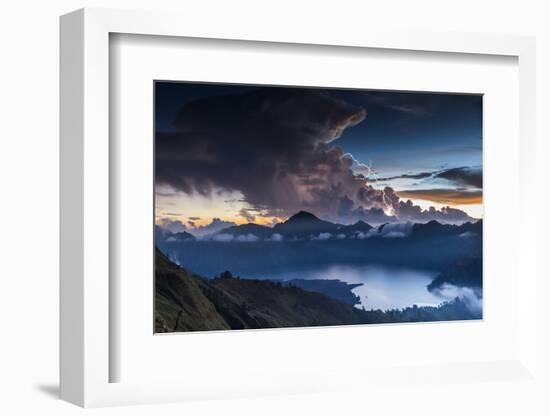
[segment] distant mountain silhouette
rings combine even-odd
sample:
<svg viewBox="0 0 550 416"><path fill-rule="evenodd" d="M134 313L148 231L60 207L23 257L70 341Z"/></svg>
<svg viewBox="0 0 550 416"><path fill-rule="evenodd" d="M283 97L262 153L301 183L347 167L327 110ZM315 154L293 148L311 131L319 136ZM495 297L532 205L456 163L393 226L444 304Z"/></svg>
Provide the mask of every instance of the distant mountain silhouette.
<svg viewBox="0 0 550 416"><path fill-rule="evenodd" d="M357 233L361 232L366 233L372 229L373 227L369 224L361 220L360 220L355 223L356 224L348 225L344 225L339 228L339 231L344 233L346 234Z"/></svg>
<svg viewBox="0 0 550 416"><path fill-rule="evenodd" d="M187 232L183 231L184 232L173 233L172 236L176 241L191 241L196 239L193 235Z"/></svg>
<svg viewBox="0 0 550 416"><path fill-rule="evenodd" d="M468 232L481 235L482 231L482 219L475 222L467 222L461 225L443 224L435 220L432 220L426 223L417 223L413 225L411 235L413 237L431 238L430 237L436 238L449 235L459 235Z"/></svg>
<svg viewBox="0 0 550 416"><path fill-rule="evenodd" d="M273 232L278 233L286 237L302 237L312 235L317 236L323 233L336 233L341 225L330 222L322 220L317 217L313 214L305 211L301 211L292 216L285 222L277 224L273 227Z"/></svg>
<svg viewBox="0 0 550 416"><path fill-rule="evenodd" d="M446 234L451 233L455 230L455 226L447 224L442 224L435 220L432 220L426 223L418 223L414 224L412 230L411 234L416 237L420 236L424 237L428 237L436 235Z"/></svg>
<svg viewBox="0 0 550 416"><path fill-rule="evenodd" d="M310 221L316 222L317 221L323 221L313 214L309 212L305 211L301 210L303 211L300 211L288 218L286 222L293 223L291 222Z"/></svg>
<svg viewBox="0 0 550 416"><path fill-rule="evenodd" d="M348 225L339 224L324 220L307 211L300 211L283 222L270 227L253 223L231 226L218 231L210 237L216 241L215 235L227 234L233 236L229 241L244 242L252 242L268 240L277 241L316 239L327 241L359 238L364 240L373 238L396 237L406 238L415 241L436 241L444 238L457 236L468 237L482 237L482 219L475 222L467 222L461 225L443 224L434 220L424 223L387 223L374 227L363 221ZM167 243L191 242L198 239L186 231L175 233L155 226L156 242L161 246ZM217 241L228 241L224 238Z"/></svg>
<svg viewBox="0 0 550 416"><path fill-rule="evenodd" d="M238 225L229 227L222 230L217 233L220 234L228 234L236 236L252 234L260 238L269 238L274 232L271 227L264 226L253 223L247 223L249 224Z"/></svg>
<svg viewBox="0 0 550 416"><path fill-rule="evenodd" d="M160 227L155 225L155 237L157 242L179 242L192 241L196 240L195 236L185 231L174 233L168 230L163 229Z"/></svg>
<svg viewBox="0 0 550 416"><path fill-rule="evenodd" d="M458 227L463 232L472 232L476 234L482 234L483 222L482 218L480 220L473 222L467 222Z"/></svg>

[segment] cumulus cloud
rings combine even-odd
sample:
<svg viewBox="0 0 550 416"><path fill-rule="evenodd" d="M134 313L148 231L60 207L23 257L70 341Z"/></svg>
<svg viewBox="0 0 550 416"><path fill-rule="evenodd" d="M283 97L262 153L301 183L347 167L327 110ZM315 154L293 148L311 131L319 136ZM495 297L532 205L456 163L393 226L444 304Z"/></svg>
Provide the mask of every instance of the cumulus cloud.
<svg viewBox="0 0 550 416"><path fill-rule="evenodd" d="M383 224L383 223L399 221L395 215L389 215L381 208L376 208L364 209L363 207L359 207L351 211L349 215L345 217L351 219L351 221L355 221L362 220L372 225Z"/></svg>
<svg viewBox="0 0 550 416"><path fill-rule="evenodd" d="M331 238L332 236L332 234L327 232L325 233L321 233L316 237L314 237L314 239L323 240L327 240Z"/></svg>
<svg viewBox="0 0 550 416"><path fill-rule="evenodd" d="M283 241L284 237L280 234L278 233L274 233L267 239L265 240L267 241L271 241L278 242Z"/></svg>
<svg viewBox="0 0 550 416"><path fill-rule="evenodd" d="M255 242L259 240L259 237L255 236L257 235L252 234L248 233L250 234L243 235L239 235L239 236L235 238L235 241L240 242Z"/></svg>
<svg viewBox="0 0 550 416"><path fill-rule="evenodd" d="M419 206L415 205L409 200L405 201L401 200L396 211L397 211L400 219L417 222L427 222L431 220L435 220L443 222L454 223L461 223L475 220L462 210L448 206L438 209L431 207L426 210L422 210Z"/></svg>
<svg viewBox="0 0 550 416"><path fill-rule="evenodd" d="M157 180L158 185L167 185L180 192L209 196L221 190L241 192L250 209L241 210L240 215L250 221L254 221L257 211L267 216L285 217L305 209L329 220L346 222L359 219L375 222L400 220L400 199L391 188L376 190L365 176L355 173L353 169L354 160L346 155L335 143L345 130L363 121L367 116L366 110L333 97L329 93L308 89L260 88L251 92L203 98L185 104L178 113L174 122L175 133L156 132ZM444 218L447 211L439 211L437 215Z"/></svg>
<svg viewBox="0 0 550 416"><path fill-rule="evenodd" d="M387 204L385 209L379 208L374 208L366 209L361 206L355 208L355 206L349 198L342 198L339 212L340 216L350 221L355 221L362 220L373 225L403 221L422 222L426 222L433 220L450 223L461 223L475 220L463 211L449 206L443 207L439 209L432 207L428 209L423 209L419 206L414 204L411 200L403 200L394 192L392 188L386 187L384 190L385 196L385 200Z"/></svg>
<svg viewBox="0 0 550 416"><path fill-rule="evenodd" d="M174 123L177 133L171 134L157 133L157 182L187 193L209 195L220 189L241 191L246 202L255 208L265 210L272 216L288 216L304 208L311 208L321 215L334 217L335 206L334 196L350 192L354 195L364 184L357 181L351 169L351 160L344 158L342 150L331 145L345 129L362 121L366 115L366 110L312 90L263 88L251 93L205 98L189 103L182 107Z"/></svg>

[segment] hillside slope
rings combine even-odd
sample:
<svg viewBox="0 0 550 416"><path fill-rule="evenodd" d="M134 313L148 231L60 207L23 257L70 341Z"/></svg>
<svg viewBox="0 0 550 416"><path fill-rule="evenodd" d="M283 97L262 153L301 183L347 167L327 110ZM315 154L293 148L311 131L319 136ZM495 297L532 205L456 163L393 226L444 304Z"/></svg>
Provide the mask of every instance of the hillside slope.
<svg viewBox="0 0 550 416"><path fill-rule="evenodd" d="M206 279L193 274L177 266L157 249L156 254L156 313L155 320L156 332L171 332L186 331L286 327L367 323L368 318L365 312L316 292L310 292L294 286L289 287L269 281L251 280L231 278Z"/></svg>
<svg viewBox="0 0 550 416"><path fill-rule="evenodd" d="M155 332L166 332L223 329L230 329L229 325L219 314L213 304L204 294L209 289L206 281L173 264L166 256L156 249L155 292Z"/></svg>
<svg viewBox="0 0 550 416"><path fill-rule="evenodd" d="M156 254L155 301L155 332L171 332L295 327L382 323L477 319L482 316L477 312L472 312L466 303L457 297L454 301L444 303L437 307L419 307L415 305L402 310L382 311L365 311L322 294L279 282L235 278L228 272L223 273L223 278L207 279L193 274L171 262L158 248Z"/></svg>

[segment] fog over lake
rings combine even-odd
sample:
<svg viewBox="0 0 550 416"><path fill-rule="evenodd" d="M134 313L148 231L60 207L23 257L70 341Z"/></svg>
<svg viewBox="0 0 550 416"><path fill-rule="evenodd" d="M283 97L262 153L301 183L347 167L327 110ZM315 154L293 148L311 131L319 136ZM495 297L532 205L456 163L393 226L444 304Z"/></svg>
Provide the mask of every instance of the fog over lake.
<svg viewBox="0 0 550 416"><path fill-rule="evenodd" d="M255 277L276 280L309 279L337 279L349 283L362 283L363 285L353 289L354 293L360 297L361 303L355 306L360 308L385 310L392 309L400 309L415 304L419 306L436 306L448 299L429 292L426 287L436 276L436 272L377 265L331 265L317 268L286 272L269 272Z"/></svg>

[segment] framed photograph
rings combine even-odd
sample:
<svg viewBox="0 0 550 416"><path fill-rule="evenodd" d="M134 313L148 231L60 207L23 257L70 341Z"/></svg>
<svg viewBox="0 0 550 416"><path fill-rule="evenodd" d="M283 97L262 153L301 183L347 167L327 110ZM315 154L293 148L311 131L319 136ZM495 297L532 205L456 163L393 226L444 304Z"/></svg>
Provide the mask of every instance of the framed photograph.
<svg viewBox="0 0 550 416"><path fill-rule="evenodd" d="M87 9L61 17L61 398L84 407L277 394L317 393L351 389L376 389L398 378L400 386L461 381L481 386L485 382L536 383L536 220L528 214L535 198L529 178L534 168L534 39L517 36L364 30L337 32L313 25L307 36L298 28L244 22L238 34L228 22L210 26L184 15Z"/></svg>
<svg viewBox="0 0 550 416"><path fill-rule="evenodd" d="M155 121L155 333L462 320L482 319L482 95L474 94L380 91L375 90L156 81L154 85Z"/></svg>

